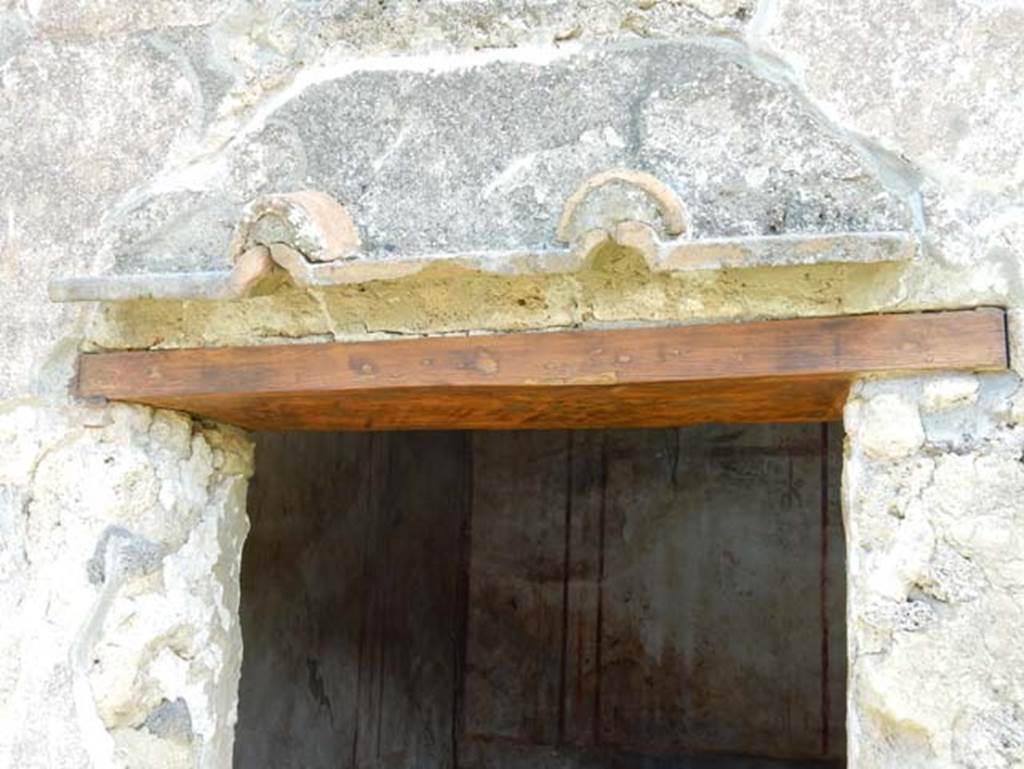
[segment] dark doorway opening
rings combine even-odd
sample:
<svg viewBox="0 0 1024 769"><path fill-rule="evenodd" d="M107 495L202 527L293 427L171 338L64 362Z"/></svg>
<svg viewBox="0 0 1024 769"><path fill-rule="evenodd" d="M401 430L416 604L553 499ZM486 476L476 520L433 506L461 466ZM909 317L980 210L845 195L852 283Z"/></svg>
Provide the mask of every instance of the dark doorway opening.
<svg viewBox="0 0 1024 769"><path fill-rule="evenodd" d="M347 767L540 767L668 767L738 769L845 764L845 564L839 494L842 430L840 424L702 425L683 429L497 432L265 433L257 435L257 472L248 496L252 528L243 559L241 606L245 646L234 764L244 769Z"/></svg>

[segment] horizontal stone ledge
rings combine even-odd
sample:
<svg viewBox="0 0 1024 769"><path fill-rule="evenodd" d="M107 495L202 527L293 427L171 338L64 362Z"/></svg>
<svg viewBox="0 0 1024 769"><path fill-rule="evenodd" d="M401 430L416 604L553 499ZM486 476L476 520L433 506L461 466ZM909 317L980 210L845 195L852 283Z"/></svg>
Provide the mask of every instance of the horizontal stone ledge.
<svg viewBox="0 0 1024 769"><path fill-rule="evenodd" d="M379 259L351 258L332 262L310 263L288 246L270 246L271 263L265 263L255 268L239 261L234 270L61 278L49 282L50 299L56 302L163 300L220 301L238 299L248 295L257 281L246 271L261 270L255 278L266 277L275 266L285 270L297 285L323 287L399 279L416 274L429 267L444 266L497 275L559 274L580 271L596 250L606 244L639 250L652 272L669 272L842 264L898 263L912 260L917 252L917 238L906 232L873 232L802 236L790 235L659 241L645 226L627 222L608 232L600 232L577 247L536 252L512 251L485 251L461 254L432 254L407 258Z"/></svg>

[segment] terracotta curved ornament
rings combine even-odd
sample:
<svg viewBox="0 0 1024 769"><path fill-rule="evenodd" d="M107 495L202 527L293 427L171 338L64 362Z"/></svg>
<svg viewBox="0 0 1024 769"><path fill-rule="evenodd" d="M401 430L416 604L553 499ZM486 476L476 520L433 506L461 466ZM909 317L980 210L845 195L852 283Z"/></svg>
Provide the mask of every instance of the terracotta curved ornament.
<svg viewBox="0 0 1024 769"><path fill-rule="evenodd" d="M361 244L355 225L345 207L324 192L305 190L291 193L267 195L255 199L246 206L229 245L229 257L234 264L241 255L256 245L271 247L278 244L284 244L301 254L307 262L327 262L356 256Z"/></svg>
<svg viewBox="0 0 1024 769"><path fill-rule="evenodd" d="M657 207L660 213L661 227L667 236L680 236L688 230L689 218L686 208L673 189L649 173L627 169L612 169L592 175L579 185L566 201L556 231L556 240L565 243L572 242L579 233L574 232L577 216L581 208L598 189L611 185L620 185L638 190L646 195ZM650 222L651 227L656 227L658 223Z"/></svg>
<svg viewBox="0 0 1024 769"><path fill-rule="evenodd" d="M473 251L399 255L385 259L365 257L355 224L344 206L323 192L308 190L259 197L246 205L228 247L229 268L212 271L57 278L49 282L49 296L54 302L83 301L180 300L230 301L251 296L262 288L271 292L277 284L266 280L273 272L285 272L297 287L321 287L400 279L441 264L469 271L500 275L566 274L581 270L598 248L610 243L640 252L653 273L847 263L869 264L912 261L919 247L913 233L897 231L817 233L690 239L688 212L672 188L646 172L615 168L589 176L565 201L554 237L564 245L506 250L481 249Z"/></svg>

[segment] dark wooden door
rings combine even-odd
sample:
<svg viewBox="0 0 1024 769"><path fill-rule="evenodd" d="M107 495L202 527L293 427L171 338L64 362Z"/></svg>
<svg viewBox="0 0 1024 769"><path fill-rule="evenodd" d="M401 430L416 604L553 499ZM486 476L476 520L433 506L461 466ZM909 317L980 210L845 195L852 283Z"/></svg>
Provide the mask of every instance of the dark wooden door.
<svg viewBox="0 0 1024 769"><path fill-rule="evenodd" d="M733 425L672 430L339 434L269 434L261 437L250 505L253 527L242 562L245 651L236 757L238 767L495 767L762 767L792 758L837 762L843 756L844 640L843 543L838 500L841 430L820 425ZM694 755L717 756L717 763L695 762Z"/></svg>

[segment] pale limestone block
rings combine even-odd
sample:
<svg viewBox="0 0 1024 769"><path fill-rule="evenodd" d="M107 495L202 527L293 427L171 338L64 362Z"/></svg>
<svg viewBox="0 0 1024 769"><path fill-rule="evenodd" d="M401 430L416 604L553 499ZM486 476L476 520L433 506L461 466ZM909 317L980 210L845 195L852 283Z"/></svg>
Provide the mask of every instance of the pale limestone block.
<svg viewBox="0 0 1024 769"><path fill-rule="evenodd" d="M18 446L19 452L0 454L0 523L18 547L0 548L0 583L0 651L0 765L38 769L169 767L220 769L230 766L241 650L238 616L240 556L248 525L245 509L246 480L251 473L252 447L240 431L199 425L181 414L120 405L105 407L105 419L97 419L97 409L24 404L0 410L0 444Z"/></svg>
<svg viewBox="0 0 1024 769"><path fill-rule="evenodd" d="M859 437L859 446L866 456L875 459L895 459L909 456L923 445L925 436L917 404L900 394L887 392L851 404L848 416L848 429Z"/></svg>
<svg viewBox="0 0 1024 769"><path fill-rule="evenodd" d="M847 527L849 683L848 696L848 756L850 769L988 767L1017 767L1024 756L1021 705L1024 701L1024 601L1021 590L1024 537L1024 467L1019 460L1024 450L1024 436L1017 426L998 419L1003 399L991 395L1006 390L1005 374L978 374L981 395L954 398L958 408L973 412L961 425L975 434L957 445L917 442L909 456L886 460L874 445L890 446L890 426L882 417L897 401L903 411L935 396L928 378L867 382L857 386L846 413L848 431L843 497ZM882 401L873 418L864 418L867 409ZM973 392L966 385L956 392Z"/></svg>
<svg viewBox="0 0 1024 769"><path fill-rule="evenodd" d="M967 374L957 374L944 376L927 381L924 385L920 407L922 411L930 413L945 411L960 406L969 405L977 399L979 384L977 377Z"/></svg>
<svg viewBox="0 0 1024 769"><path fill-rule="evenodd" d="M1007 311L1007 323L1009 356L1011 368L1020 376L1024 378L1024 309L1018 308L1012 308Z"/></svg>

